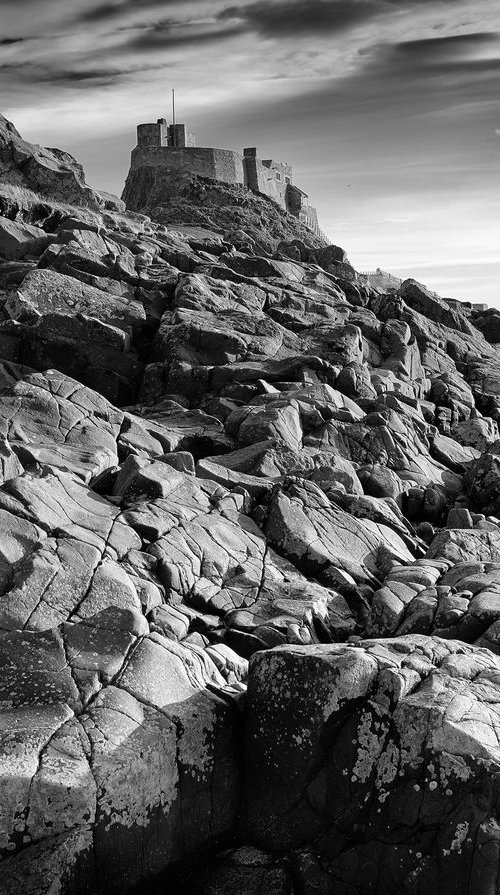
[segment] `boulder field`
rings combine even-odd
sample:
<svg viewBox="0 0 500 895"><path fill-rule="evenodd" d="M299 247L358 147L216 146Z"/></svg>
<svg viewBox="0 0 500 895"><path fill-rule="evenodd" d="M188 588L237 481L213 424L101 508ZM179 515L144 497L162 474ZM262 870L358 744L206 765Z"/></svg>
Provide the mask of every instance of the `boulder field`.
<svg viewBox="0 0 500 895"><path fill-rule="evenodd" d="M4 895L113 895L141 892L217 895L500 895L500 354L495 313L437 296L412 279L387 294L366 284L337 245L325 245L267 199L210 182L159 186L128 182L124 201L91 189L71 155L30 145L0 116L0 892Z"/></svg>

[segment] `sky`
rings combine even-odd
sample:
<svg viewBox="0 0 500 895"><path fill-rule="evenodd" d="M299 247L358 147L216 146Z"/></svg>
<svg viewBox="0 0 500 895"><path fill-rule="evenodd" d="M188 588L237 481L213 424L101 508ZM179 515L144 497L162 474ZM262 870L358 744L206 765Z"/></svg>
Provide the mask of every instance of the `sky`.
<svg viewBox="0 0 500 895"><path fill-rule="evenodd" d="M357 270L368 271L380 267L402 277L413 276L444 296L500 306L500 0L0 0L0 110L27 140L68 150L83 164L91 186L121 194L138 123L170 116L171 89L176 89L177 117L196 133L198 145L237 149L257 145L260 155L292 163L295 182L310 195L328 239L344 248Z"/></svg>

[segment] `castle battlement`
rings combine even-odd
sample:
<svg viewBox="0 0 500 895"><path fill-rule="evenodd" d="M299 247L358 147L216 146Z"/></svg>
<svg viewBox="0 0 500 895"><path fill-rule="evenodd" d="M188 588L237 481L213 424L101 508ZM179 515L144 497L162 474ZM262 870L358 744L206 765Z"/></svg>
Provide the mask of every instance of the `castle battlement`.
<svg viewBox="0 0 500 895"><path fill-rule="evenodd" d="M195 136L188 132L184 124L168 124L166 119L161 118L155 123L146 123L137 125L137 146L133 149L131 157L131 171L146 167L163 168L169 171L187 172L229 184L242 186L255 192L264 194L315 232L321 235L315 208L309 205L307 194L293 183L293 168L286 162L259 158L257 147L244 148L243 154L232 150L207 147L197 147Z"/></svg>
<svg viewBox="0 0 500 895"><path fill-rule="evenodd" d="M168 124L166 118L159 118L156 123L139 124L137 127L137 146L143 148L157 147L180 148L194 148L196 144L194 134L188 133L185 124Z"/></svg>

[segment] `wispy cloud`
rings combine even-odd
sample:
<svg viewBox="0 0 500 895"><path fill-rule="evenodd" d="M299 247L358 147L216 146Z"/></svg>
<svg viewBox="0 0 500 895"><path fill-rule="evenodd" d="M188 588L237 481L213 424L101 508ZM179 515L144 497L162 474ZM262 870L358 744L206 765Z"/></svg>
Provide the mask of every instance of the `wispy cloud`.
<svg viewBox="0 0 500 895"><path fill-rule="evenodd" d="M6 47L26 42L30 38L20 37L12 37L0 39L0 46Z"/></svg>
<svg viewBox="0 0 500 895"><path fill-rule="evenodd" d="M240 6L230 6L221 11L218 19L239 21L266 37L286 36L295 35L301 37L316 33L333 32L341 32L361 22L365 22L378 14L376 4L370 0L299 0L287 0L272 4L266 0L260 1Z"/></svg>
<svg viewBox="0 0 500 895"><path fill-rule="evenodd" d="M166 7L173 6L181 6L181 0L117 0L117 2L112 2L98 3L83 10L78 10L75 16L75 20L87 23L110 23L126 18L129 13L138 14L156 12L162 15Z"/></svg>
<svg viewBox="0 0 500 895"><path fill-rule="evenodd" d="M237 25L230 27L212 23L186 23L167 20L135 29L131 26L130 31L136 31L135 35L126 41L126 49L133 51L147 51L175 47L173 46L208 44L230 39L242 33L242 28Z"/></svg>
<svg viewBox="0 0 500 895"><path fill-rule="evenodd" d="M479 32L464 33L414 40L407 40L399 43L399 47L409 53L414 53L418 55L453 55L482 47L498 44L500 36L497 32L483 31Z"/></svg>
<svg viewBox="0 0 500 895"><path fill-rule="evenodd" d="M281 37L294 36L299 39L315 34L320 35L342 33L378 18L391 18L412 14L420 15L424 8L445 9L462 8L462 0L257 0L257 2L242 3L225 7L219 14L219 18L240 21L250 29L265 37Z"/></svg>

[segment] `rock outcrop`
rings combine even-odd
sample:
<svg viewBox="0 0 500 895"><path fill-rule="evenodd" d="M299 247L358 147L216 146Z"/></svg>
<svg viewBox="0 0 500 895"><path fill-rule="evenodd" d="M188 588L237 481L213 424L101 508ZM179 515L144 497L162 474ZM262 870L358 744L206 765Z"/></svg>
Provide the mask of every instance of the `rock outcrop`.
<svg viewBox="0 0 500 895"><path fill-rule="evenodd" d="M262 194L256 195L243 188L186 172L171 171L152 166L129 170L122 198L128 209L148 214L155 220L168 225L182 224L224 232L229 242L239 249L250 249L270 255L281 242L286 255L299 260L303 259L304 247L322 247L325 243L296 218L283 212L272 200Z"/></svg>
<svg viewBox="0 0 500 895"><path fill-rule="evenodd" d="M414 636L383 641L362 641L355 646L285 647L259 654L252 660L249 691L246 767L246 821L252 841L278 852L313 848L312 869L303 863L303 891L338 892L495 892L500 834L497 790L499 761L498 730L499 659L486 650L468 648L453 640Z"/></svg>
<svg viewBox="0 0 500 895"><path fill-rule="evenodd" d="M32 146L0 119L0 827L1 891L7 895L102 895L154 884L182 892L371 895L431 893L493 895L500 868L496 784L499 763L496 706L500 701L500 355L487 315L441 299L411 279L390 294L365 286L339 246L326 246L268 199L196 181L127 183L125 197L134 210L87 187L80 165L64 153Z"/></svg>
<svg viewBox="0 0 500 895"><path fill-rule="evenodd" d="M72 204L96 210L104 208L107 202L117 206L119 202L115 197L104 197L86 184L82 166L68 153L55 148L50 149L29 143L22 138L12 123L0 115L0 208L3 214L10 204L14 206L30 205L34 196L38 197L38 202L46 200L59 202L65 205Z"/></svg>

